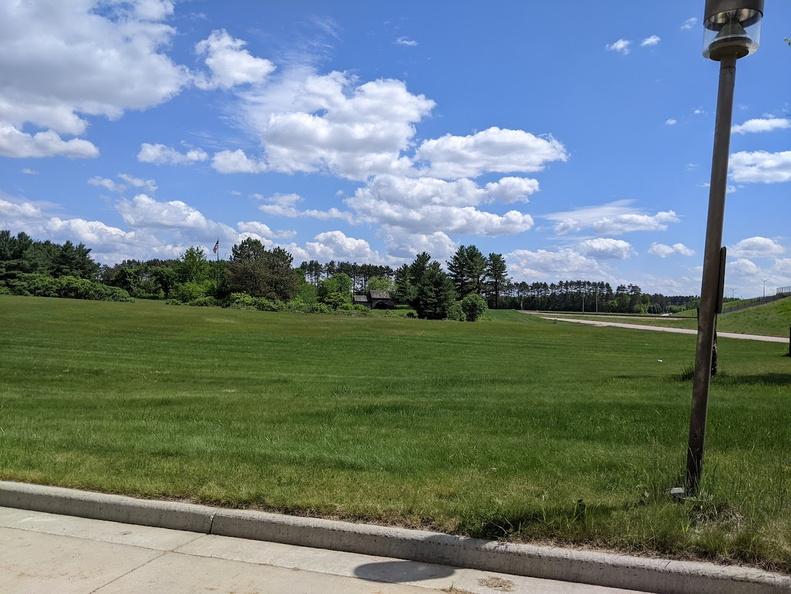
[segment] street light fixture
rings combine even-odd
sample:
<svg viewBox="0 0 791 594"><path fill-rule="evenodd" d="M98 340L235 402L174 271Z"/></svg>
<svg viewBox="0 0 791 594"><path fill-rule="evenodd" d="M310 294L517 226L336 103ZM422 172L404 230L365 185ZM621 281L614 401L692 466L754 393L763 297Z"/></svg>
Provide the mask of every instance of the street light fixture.
<svg viewBox="0 0 791 594"><path fill-rule="evenodd" d="M736 63L738 59L755 52L759 46L761 20L763 16L764 0L706 0L704 19L704 57L720 62L719 84L709 200L709 205L698 324L693 392L687 459L686 493L693 496L698 493L702 469L707 409L716 326L716 314L720 313L724 286L724 251L721 247L732 118Z"/></svg>

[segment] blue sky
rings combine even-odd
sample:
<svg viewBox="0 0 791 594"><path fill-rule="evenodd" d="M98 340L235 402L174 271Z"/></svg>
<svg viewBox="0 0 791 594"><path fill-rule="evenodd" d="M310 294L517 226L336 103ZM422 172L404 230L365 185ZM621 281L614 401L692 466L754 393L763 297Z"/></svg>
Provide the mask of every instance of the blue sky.
<svg viewBox="0 0 791 594"><path fill-rule="evenodd" d="M512 279L526 282L583 279L637 284L650 293L699 294L719 65L702 57L702 1L568 0L559 1L293 0L278 2L199 0L0 0L0 227L46 240L85 242L98 262L179 257L188 246L204 246L208 254L219 237L221 257L246 236L290 250L296 264L309 259L400 265L424 250L443 262L462 244L505 255ZM730 174L723 241L729 250L725 296L755 296L791 284L791 51L791 2L767 0L759 52L738 61Z"/></svg>

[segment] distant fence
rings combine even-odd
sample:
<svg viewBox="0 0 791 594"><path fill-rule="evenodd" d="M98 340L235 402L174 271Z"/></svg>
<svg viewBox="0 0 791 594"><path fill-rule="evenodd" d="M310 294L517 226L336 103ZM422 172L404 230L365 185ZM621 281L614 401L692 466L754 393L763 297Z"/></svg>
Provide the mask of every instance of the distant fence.
<svg viewBox="0 0 791 594"><path fill-rule="evenodd" d="M758 297L750 299L724 303L722 314L730 313L763 304L778 300L791 295L791 287L781 287L777 289L777 294L763 297Z"/></svg>

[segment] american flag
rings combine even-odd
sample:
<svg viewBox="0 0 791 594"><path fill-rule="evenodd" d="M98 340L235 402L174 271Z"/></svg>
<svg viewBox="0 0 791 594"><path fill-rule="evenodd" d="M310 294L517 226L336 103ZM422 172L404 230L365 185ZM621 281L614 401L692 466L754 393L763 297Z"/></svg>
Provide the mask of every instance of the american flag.
<svg viewBox="0 0 791 594"><path fill-rule="evenodd" d="M213 253L217 254L219 247L219 239L218 239L213 249Z"/></svg>

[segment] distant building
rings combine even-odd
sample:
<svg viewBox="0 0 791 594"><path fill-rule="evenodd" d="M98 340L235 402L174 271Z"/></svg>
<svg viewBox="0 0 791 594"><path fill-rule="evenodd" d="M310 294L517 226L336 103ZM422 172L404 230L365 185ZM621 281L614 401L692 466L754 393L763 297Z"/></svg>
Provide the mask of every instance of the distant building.
<svg viewBox="0 0 791 594"><path fill-rule="evenodd" d="M395 309L395 302L389 291L374 290L366 293L356 293L353 297L353 305L362 305L371 309Z"/></svg>

